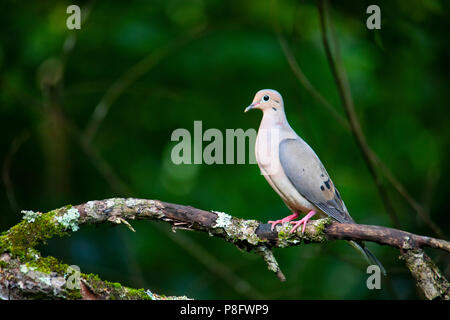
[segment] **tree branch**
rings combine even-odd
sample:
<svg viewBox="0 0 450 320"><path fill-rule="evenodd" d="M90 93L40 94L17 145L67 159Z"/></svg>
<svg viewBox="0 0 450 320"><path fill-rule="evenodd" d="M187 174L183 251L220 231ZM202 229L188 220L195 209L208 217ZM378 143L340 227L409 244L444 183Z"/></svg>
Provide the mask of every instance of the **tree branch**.
<svg viewBox="0 0 450 320"><path fill-rule="evenodd" d="M401 258L404 259L408 268L417 282L418 287L422 290L426 298L430 300L435 299L441 299L450 300L450 285L449 283L441 272L429 257L420 249L413 250L401 251Z"/></svg>
<svg viewBox="0 0 450 320"><path fill-rule="evenodd" d="M10 259L18 259L22 265L36 265L36 261L47 258L33 257L37 254L34 246L54 236L62 236L75 231L81 226L85 225L105 223L122 224L134 231L129 221L140 220L160 220L171 224L174 230L179 229L206 232L212 236L218 237L248 251L253 251L262 256L271 271L275 272L279 279L284 282L285 278L271 250L310 243L322 243L337 239L370 241L400 249L406 253L420 250L424 247L430 247L450 252L450 242L443 240L417 235L400 230L377 226L337 223L328 218L309 221L304 234L299 231L290 234L291 226L288 222L278 226L272 231L270 225L254 220L247 220L234 217L222 212L207 211L188 206L169 203L161 201L131 198L112 198L103 200L93 201L74 206L68 206L45 213L25 211L24 220L0 236L0 251L9 255ZM421 288L430 287L448 288L448 281L441 275L437 278L420 276L416 269L409 269L418 281ZM417 266L421 263L429 265L427 256L416 256L413 262L407 262L408 266ZM11 267L4 258L2 264L8 271ZM0 280L2 284L2 293L6 291L4 282ZM0 279L4 276L5 271L0 271ZM425 293L426 298L437 296ZM438 296L448 298L448 294ZM81 297L87 297L80 293Z"/></svg>
<svg viewBox="0 0 450 320"><path fill-rule="evenodd" d="M4 253L0 255L0 300L37 299L60 299L73 300L77 299L90 300L125 300L184 300L188 299L187 297L167 296L153 293L149 290L128 288L116 282L111 282L100 280L98 276L91 274L86 274L80 273L77 277L75 273L67 275L70 270L76 271L70 266L59 263L54 257L41 257L39 253L33 250L34 261L24 262L24 258L15 257L10 253ZM70 276L74 276L74 284L71 279ZM72 283L73 287L69 286Z"/></svg>

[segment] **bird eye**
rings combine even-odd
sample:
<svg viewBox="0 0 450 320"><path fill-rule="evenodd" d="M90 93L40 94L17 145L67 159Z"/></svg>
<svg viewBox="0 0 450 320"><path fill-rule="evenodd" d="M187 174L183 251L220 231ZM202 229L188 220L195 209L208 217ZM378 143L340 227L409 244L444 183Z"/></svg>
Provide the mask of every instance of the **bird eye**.
<svg viewBox="0 0 450 320"><path fill-rule="evenodd" d="M270 97L268 95L264 95L263 98L264 101L269 101Z"/></svg>

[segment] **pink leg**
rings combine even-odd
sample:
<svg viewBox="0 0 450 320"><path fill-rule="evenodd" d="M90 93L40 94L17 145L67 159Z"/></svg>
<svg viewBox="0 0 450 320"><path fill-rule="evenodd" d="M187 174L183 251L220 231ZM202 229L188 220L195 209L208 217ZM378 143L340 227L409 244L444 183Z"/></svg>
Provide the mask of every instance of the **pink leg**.
<svg viewBox="0 0 450 320"><path fill-rule="evenodd" d="M282 219L274 221L268 221L268 223L272 225L271 230L273 230L276 225L291 221L295 219L299 216L297 212L294 212L293 214L286 217Z"/></svg>
<svg viewBox="0 0 450 320"><path fill-rule="evenodd" d="M293 233L299 226L303 224L302 231L302 235L305 231L307 222L308 222L310 218L314 216L317 213L313 210L311 210L307 215L300 220L291 222L294 226L291 230L290 233Z"/></svg>

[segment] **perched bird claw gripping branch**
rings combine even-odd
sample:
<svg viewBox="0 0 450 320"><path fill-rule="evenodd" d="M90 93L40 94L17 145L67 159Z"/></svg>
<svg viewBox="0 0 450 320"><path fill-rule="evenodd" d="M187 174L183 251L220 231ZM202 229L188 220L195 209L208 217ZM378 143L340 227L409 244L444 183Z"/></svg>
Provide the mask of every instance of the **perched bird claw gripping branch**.
<svg viewBox="0 0 450 320"><path fill-rule="evenodd" d="M265 89L257 92L252 103L244 110L260 109L264 114L259 128L255 146L256 159L261 172L270 185L293 213L282 219L268 222L273 228L279 223L290 222L293 226L291 233L302 225L303 234L309 219L315 215L328 216L341 223L355 223L348 211L338 191L320 160L311 147L290 127L285 114L282 96L276 90ZM353 241L349 243L364 255L369 263L378 265L385 276L385 269L375 256L370 252L362 241ZM300 213L306 213L305 217L300 220L294 221Z"/></svg>

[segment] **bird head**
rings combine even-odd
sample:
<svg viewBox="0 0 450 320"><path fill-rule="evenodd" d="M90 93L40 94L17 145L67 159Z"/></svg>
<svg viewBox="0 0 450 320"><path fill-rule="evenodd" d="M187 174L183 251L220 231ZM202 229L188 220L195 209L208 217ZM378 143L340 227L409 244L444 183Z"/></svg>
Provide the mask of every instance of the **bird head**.
<svg viewBox="0 0 450 320"><path fill-rule="evenodd" d="M265 112L269 110L277 111L283 108L283 101L281 95L276 90L268 89L264 89L257 92L251 104L246 108L244 112L246 112L252 109L259 109Z"/></svg>

